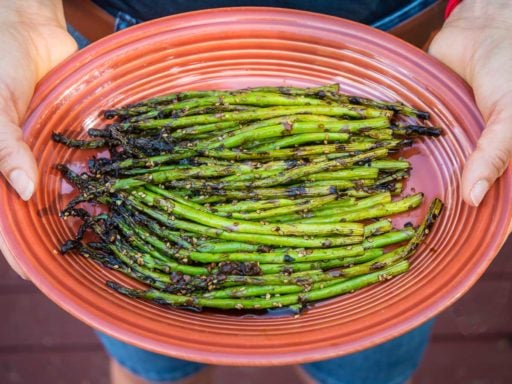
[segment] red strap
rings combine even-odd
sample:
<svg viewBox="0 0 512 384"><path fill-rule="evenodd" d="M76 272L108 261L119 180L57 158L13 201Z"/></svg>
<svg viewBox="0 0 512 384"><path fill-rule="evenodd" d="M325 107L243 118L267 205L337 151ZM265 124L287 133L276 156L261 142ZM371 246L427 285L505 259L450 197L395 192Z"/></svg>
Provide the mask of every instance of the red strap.
<svg viewBox="0 0 512 384"><path fill-rule="evenodd" d="M461 0L449 0L446 7L445 12L445 19L447 19L455 8L463 1Z"/></svg>

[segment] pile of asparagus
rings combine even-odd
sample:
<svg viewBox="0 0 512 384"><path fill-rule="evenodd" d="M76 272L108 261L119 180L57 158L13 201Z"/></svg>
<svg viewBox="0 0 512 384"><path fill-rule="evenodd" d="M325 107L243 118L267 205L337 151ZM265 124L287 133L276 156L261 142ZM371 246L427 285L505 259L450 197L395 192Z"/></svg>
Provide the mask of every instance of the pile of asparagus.
<svg viewBox="0 0 512 384"><path fill-rule="evenodd" d="M80 191L62 212L63 218L76 217L83 221L75 237L62 246L63 253L73 250L107 267L118 271L148 285L147 290L131 289L110 280L107 285L119 293L175 307L235 309L303 308L306 303L347 293L406 272L409 268L408 259L427 235L442 209L442 203L435 198L425 219L416 229L412 224L394 229L390 216L417 208L425 198L421 192L401 197L411 167L409 162L398 158L397 153L419 137L436 137L442 133L439 128L417 125L429 115L400 103L389 103L341 94L335 84L316 88L264 87L230 91L194 91L169 94L104 112L104 118L114 120L104 127L89 129L90 140L76 140L57 133L52 136L55 141L79 149L108 149L109 157L90 157L87 173L77 174L64 164L57 165L63 176ZM79 204L107 206L105 212L94 216Z"/></svg>

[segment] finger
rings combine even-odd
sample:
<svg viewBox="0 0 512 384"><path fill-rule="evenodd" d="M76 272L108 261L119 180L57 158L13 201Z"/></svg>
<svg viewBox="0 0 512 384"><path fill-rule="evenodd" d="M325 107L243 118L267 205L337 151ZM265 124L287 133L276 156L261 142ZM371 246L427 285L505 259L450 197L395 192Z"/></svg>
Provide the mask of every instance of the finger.
<svg viewBox="0 0 512 384"><path fill-rule="evenodd" d="M23 200L29 200L34 191L37 179L37 166L29 147L23 140L21 129L13 123L0 117L0 172L5 176L9 183Z"/></svg>
<svg viewBox="0 0 512 384"><path fill-rule="evenodd" d="M475 151L471 154L466 163L463 171L462 180L462 196L467 203L474 206L478 206L491 186L499 176L501 176L509 164L512 158L512 113L496 112L489 119L486 127L477 143Z"/></svg>

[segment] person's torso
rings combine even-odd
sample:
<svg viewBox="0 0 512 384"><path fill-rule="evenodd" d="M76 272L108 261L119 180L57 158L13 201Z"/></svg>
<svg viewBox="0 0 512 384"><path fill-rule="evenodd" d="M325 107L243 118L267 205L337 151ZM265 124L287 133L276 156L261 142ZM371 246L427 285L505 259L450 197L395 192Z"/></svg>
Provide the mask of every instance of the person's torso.
<svg viewBox="0 0 512 384"><path fill-rule="evenodd" d="M210 8L238 6L267 6L297 9L327 14L345 18L371 25L392 15L403 11L409 8L418 8L422 9L435 1L431 0L312 0L191 0L93 0L99 5L114 15L118 12L123 12L135 18L143 21L178 13Z"/></svg>

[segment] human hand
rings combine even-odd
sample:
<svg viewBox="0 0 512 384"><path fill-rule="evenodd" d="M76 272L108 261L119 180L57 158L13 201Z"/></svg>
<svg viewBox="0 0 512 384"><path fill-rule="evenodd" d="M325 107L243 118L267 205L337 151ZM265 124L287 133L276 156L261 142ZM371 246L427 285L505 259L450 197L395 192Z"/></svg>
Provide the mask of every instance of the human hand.
<svg viewBox="0 0 512 384"><path fill-rule="evenodd" d="M430 46L429 53L441 60L459 74L472 86L477 104L486 123L486 127L478 141L476 148L467 160L463 170L461 191L463 199L470 205L478 206L489 188L508 166L512 158L512 2L505 0L464 0L452 13Z"/></svg>
<svg viewBox="0 0 512 384"><path fill-rule="evenodd" d="M54 66L76 50L76 43L66 30L61 0L0 0L0 24L2 28L0 35L0 171L23 200L28 200L33 193L37 180L37 166L28 145L24 142L20 126L37 82ZM26 277L14 258L0 242L0 249L13 269L21 276Z"/></svg>

